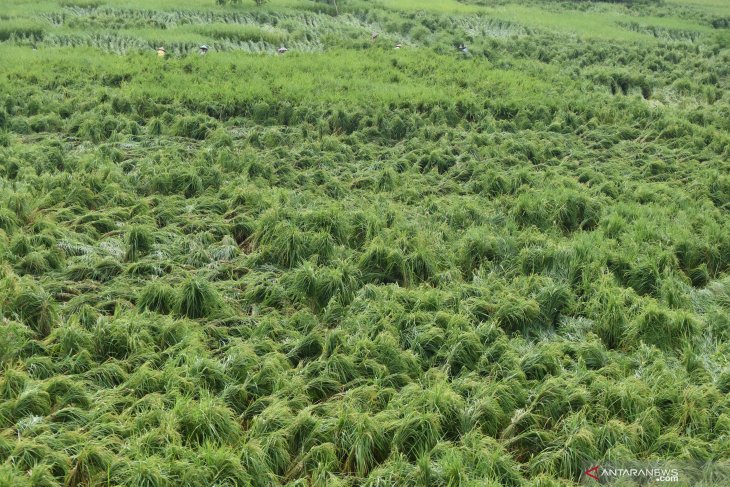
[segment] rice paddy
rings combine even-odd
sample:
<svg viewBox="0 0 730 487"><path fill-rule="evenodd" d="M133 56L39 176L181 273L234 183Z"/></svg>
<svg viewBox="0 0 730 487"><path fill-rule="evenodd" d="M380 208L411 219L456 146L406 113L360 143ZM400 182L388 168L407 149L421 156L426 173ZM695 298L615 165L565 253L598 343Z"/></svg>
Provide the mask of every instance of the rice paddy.
<svg viewBox="0 0 730 487"><path fill-rule="evenodd" d="M255 2L73 0L3 1L0 13L0 486L542 486L566 487L594 481L583 472L594 465L679 465L679 485L726 486L730 481L730 8L719 0L605 2L474 0L436 2L272 0L259 7ZM645 485L624 478L614 485Z"/></svg>

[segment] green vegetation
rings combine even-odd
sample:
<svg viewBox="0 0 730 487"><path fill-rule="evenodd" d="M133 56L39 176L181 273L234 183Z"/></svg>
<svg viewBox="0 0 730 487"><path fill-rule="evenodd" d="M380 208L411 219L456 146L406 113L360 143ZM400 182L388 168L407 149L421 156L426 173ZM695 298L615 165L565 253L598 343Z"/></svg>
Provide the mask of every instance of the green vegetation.
<svg viewBox="0 0 730 487"><path fill-rule="evenodd" d="M387 2L288 0L226 2L189 0L4 0L0 22L0 487L9 486L528 486L576 486L585 467L610 461L725 462L730 458L730 12L723 0L616 1L400 0ZM728 479L690 479L686 485L728 485Z"/></svg>

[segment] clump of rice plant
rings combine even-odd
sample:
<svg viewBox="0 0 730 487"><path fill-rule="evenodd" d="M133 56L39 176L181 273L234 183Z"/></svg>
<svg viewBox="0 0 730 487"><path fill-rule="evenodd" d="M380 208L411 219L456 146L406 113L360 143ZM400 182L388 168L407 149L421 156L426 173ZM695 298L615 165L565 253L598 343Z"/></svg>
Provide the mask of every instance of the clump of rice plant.
<svg viewBox="0 0 730 487"><path fill-rule="evenodd" d="M49 394L45 391L36 386L31 386L20 393L13 404L13 414L15 418L22 418L30 415L39 416L45 416L50 414L51 409L51 399Z"/></svg>
<svg viewBox="0 0 730 487"><path fill-rule="evenodd" d="M325 307L332 299L337 298L340 303L348 304L352 300L359 281L359 271L344 261L337 267L316 268L311 262L306 262L290 274L291 278L285 281L294 297L303 297L316 313Z"/></svg>
<svg viewBox="0 0 730 487"><path fill-rule="evenodd" d="M581 412L568 417L565 421L564 432L530 461L530 469L534 472L546 473L552 476L578 481L586 463L597 456L593 431L587 423Z"/></svg>
<svg viewBox="0 0 730 487"><path fill-rule="evenodd" d="M123 366L119 362L109 361L89 371L85 374L85 378L102 387L111 388L118 386L127 380L128 375Z"/></svg>
<svg viewBox="0 0 730 487"><path fill-rule="evenodd" d="M141 322L137 320L132 320L127 316L121 314L111 318L98 319L91 331L94 348L94 355L98 361L103 362L108 359L126 360L129 356L141 352L149 347L153 347L153 338L150 334L150 330Z"/></svg>
<svg viewBox="0 0 730 487"><path fill-rule="evenodd" d="M488 394L481 393L477 396L472 398L465 408L465 418L474 425L474 429L479 429L485 434L496 438L505 426L509 418L497 399Z"/></svg>
<svg viewBox="0 0 730 487"><path fill-rule="evenodd" d="M382 239L378 238L372 241L360 258L359 266L365 280L372 280L387 283L404 282L408 273L406 266L405 258L399 249L388 246Z"/></svg>
<svg viewBox="0 0 730 487"><path fill-rule="evenodd" d="M291 268L304 261L318 255L321 262L326 262L333 252L334 244L330 235L323 232L315 232L303 231L289 222L275 223L272 227L263 227L255 234L254 239L260 247L262 254L262 258L285 268Z"/></svg>
<svg viewBox="0 0 730 487"><path fill-rule="evenodd" d="M540 306L538 302L533 299L528 299L515 295L508 295L504 299L498 306L496 310L495 317L500 326L507 332L511 333L519 331L526 331L532 325L536 324L540 314Z"/></svg>
<svg viewBox="0 0 730 487"><path fill-rule="evenodd" d="M393 446L412 461L428 453L437 443L441 436L441 429L438 415L434 413L421 413L408 411L403 418L394 422L392 426L393 430L392 437Z"/></svg>
<svg viewBox="0 0 730 487"><path fill-rule="evenodd" d="M323 340L317 333L311 333L298 340L297 342L287 355L290 360L295 364L303 360L310 359L314 359L322 353L323 349Z"/></svg>
<svg viewBox="0 0 730 487"><path fill-rule="evenodd" d="M23 234L16 234L11 241L10 245L10 249L16 256L23 257L33 251L33 247L27 235Z"/></svg>
<svg viewBox="0 0 730 487"><path fill-rule="evenodd" d="M148 123L146 129L147 133L152 136L160 136L163 132L163 126L162 121L157 117L153 117Z"/></svg>
<svg viewBox="0 0 730 487"><path fill-rule="evenodd" d="M460 331L454 333L446 345L448 348L447 362L450 368L452 374L457 375L465 370L475 370L484 348L477 333L469 331Z"/></svg>
<svg viewBox="0 0 730 487"><path fill-rule="evenodd" d="M49 338L56 352L60 356L66 356L76 354L83 350L92 350L92 344L91 335L87 330L72 321L54 329Z"/></svg>
<svg viewBox="0 0 730 487"><path fill-rule="evenodd" d="M573 300L573 296L570 287L563 284L551 282L543 285L535 298L539 305L541 318L543 322L548 323L554 326L557 325L560 315L568 313Z"/></svg>
<svg viewBox="0 0 730 487"><path fill-rule="evenodd" d="M189 277L179 285L177 292L176 312L182 316L195 319L209 316L221 307L222 301L218 293L210 283L198 277Z"/></svg>
<svg viewBox="0 0 730 487"><path fill-rule="evenodd" d="M5 400L15 399L26 387L30 382L27 374L10 367L4 367L3 376L0 380L0 396Z"/></svg>
<svg viewBox="0 0 730 487"><path fill-rule="evenodd" d="M252 479L250 475L241 463L240 453L237 447L221 447L210 445L205 445L200 450L197 460L195 479L209 485L252 485Z"/></svg>
<svg viewBox="0 0 730 487"><path fill-rule="evenodd" d="M106 474L105 478L110 479L119 485L127 487L137 486L158 487L162 487L170 485L171 479L169 470L167 466L167 462L159 457L151 456L146 458L130 461L121 462L112 466L111 475Z"/></svg>
<svg viewBox="0 0 730 487"><path fill-rule="evenodd" d="M626 334L626 342L635 344L640 340L646 343L665 349L676 349L696 335L700 328L700 323L693 315L685 311L671 311L663 308L654 303L648 303L637 317L631 322Z"/></svg>
<svg viewBox="0 0 730 487"><path fill-rule="evenodd" d="M152 229L146 226L140 225L134 225L127 231L126 245L127 247L125 257L128 262L133 262L150 251L154 243L154 237Z"/></svg>
<svg viewBox="0 0 730 487"><path fill-rule="evenodd" d="M603 341L608 348L615 348L619 346L626 332L629 320L628 305L628 300L627 295L624 290L618 289L614 286L598 286L592 291L592 295L588 305L590 312L590 316L595 323L594 331Z"/></svg>
<svg viewBox="0 0 730 487"><path fill-rule="evenodd" d="M511 246L509 241L505 239L494 235L486 229L470 229L465 236L462 241L459 257L458 255L460 268L466 277L480 266L486 264L494 264L498 263L509 255L512 251Z"/></svg>
<svg viewBox="0 0 730 487"><path fill-rule="evenodd" d="M9 209L5 208L0 208L0 229L4 230L7 234L12 235L12 232L18 227L20 223L17 218L16 214Z"/></svg>
<svg viewBox="0 0 730 487"><path fill-rule="evenodd" d="M202 397L198 400L186 399L180 399L172 410L178 430L184 442L193 445L202 445L206 443L234 445L241 437L240 425L236 422L230 409L212 397Z"/></svg>
<svg viewBox="0 0 730 487"><path fill-rule="evenodd" d="M29 344L34 334L28 327L16 321L12 321L2 318L2 305L0 302L0 320L3 324L0 327L0 366L11 363L22 355Z"/></svg>
<svg viewBox="0 0 730 487"><path fill-rule="evenodd" d="M163 282L155 280L149 283L138 293L137 300L137 305L140 309L154 311L163 314L168 314L174 310L178 299L174 289L169 285Z"/></svg>
<svg viewBox="0 0 730 487"><path fill-rule="evenodd" d="M20 320L31 328L39 338L44 338L50 334L58 315L56 302L50 294L42 288L35 286L26 286L20 289L10 304L9 310L18 316Z"/></svg>
<svg viewBox="0 0 730 487"><path fill-rule="evenodd" d="M111 466L113 457L109 451L94 445L84 446L72 459L72 466L66 477L66 484L73 486L88 483L102 475L106 475Z"/></svg>
<svg viewBox="0 0 730 487"><path fill-rule="evenodd" d="M82 259L71 265L66 269L66 273L69 279L76 281L81 281L89 279L104 283L109 281L121 274L124 269L121 263L115 257L94 257L87 259Z"/></svg>
<svg viewBox="0 0 730 487"><path fill-rule="evenodd" d="M315 479L318 472L338 470L340 463L337 451L337 447L333 444L329 442L313 447L306 452L302 460L301 466L301 470L303 474L311 473Z"/></svg>
<svg viewBox="0 0 730 487"><path fill-rule="evenodd" d="M200 140L204 140L213 131L214 131L217 125L214 120L202 115L195 116L183 116L178 118L172 127L171 131L173 135L183 137Z"/></svg>
<svg viewBox="0 0 730 487"><path fill-rule="evenodd" d="M87 304L83 304L74 314L73 318L78 321L80 325L87 329L91 329L97 321L99 317L99 313L94 307Z"/></svg>
<svg viewBox="0 0 730 487"><path fill-rule="evenodd" d="M355 473L359 476L364 476L387 457L389 450L389 444L383 425L378 422L376 418L366 413L359 413L344 411L337 420L334 433L335 443L344 457L344 470Z"/></svg>
<svg viewBox="0 0 730 487"><path fill-rule="evenodd" d="M230 230L231 234L237 244L240 245L244 244L254 233L255 229L255 222L250 218L242 215L238 215L231 221Z"/></svg>
<svg viewBox="0 0 730 487"><path fill-rule="evenodd" d="M44 254L40 252L33 251L23 257L18 266L24 273L35 275L40 275L46 272L51 268Z"/></svg>
<svg viewBox="0 0 730 487"><path fill-rule="evenodd" d="M440 259L432 246L427 243L424 239L419 238L412 242L410 251L405 257L404 265L407 278L406 285L431 281L438 272L440 265Z"/></svg>

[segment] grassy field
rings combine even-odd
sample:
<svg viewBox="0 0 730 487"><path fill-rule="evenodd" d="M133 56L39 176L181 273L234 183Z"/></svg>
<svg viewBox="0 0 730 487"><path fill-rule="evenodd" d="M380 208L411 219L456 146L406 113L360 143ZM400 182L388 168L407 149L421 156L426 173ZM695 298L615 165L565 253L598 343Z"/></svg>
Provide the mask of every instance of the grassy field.
<svg viewBox="0 0 730 487"><path fill-rule="evenodd" d="M633 4L536 0L352 1L273 0L262 6L186 0L86 0L40 1L0 0L0 486L186 486L498 486L567 487L594 482L582 472L594 465L679 465L681 486L730 485L730 418L730 6L720 0L637 0ZM613 485L645 485L625 479Z"/></svg>

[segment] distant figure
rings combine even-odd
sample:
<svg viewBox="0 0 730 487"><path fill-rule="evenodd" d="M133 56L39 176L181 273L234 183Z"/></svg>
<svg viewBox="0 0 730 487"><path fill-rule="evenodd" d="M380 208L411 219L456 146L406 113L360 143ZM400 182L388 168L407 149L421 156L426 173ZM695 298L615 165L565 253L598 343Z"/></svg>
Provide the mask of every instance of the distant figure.
<svg viewBox="0 0 730 487"><path fill-rule="evenodd" d="M372 32L371 35L371 40L374 41L377 39L379 34L376 32Z"/></svg>
<svg viewBox="0 0 730 487"><path fill-rule="evenodd" d="M288 49L282 46L277 51L278 54L283 54L289 51L288 50Z"/></svg>
<svg viewBox="0 0 730 487"><path fill-rule="evenodd" d="M199 54L202 55L206 55L209 49L210 48L206 45L201 45L199 48Z"/></svg>
<svg viewBox="0 0 730 487"><path fill-rule="evenodd" d="M394 48L397 49L401 49L402 45L399 43L397 43Z"/></svg>
<svg viewBox="0 0 730 487"><path fill-rule="evenodd" d="M166 51L164 47L158 47L156 50L157 54L159 57L163 57L166 55Z"/></svg>
<svg viewBox="0 0 730 487"><path fill-rule="evenodd" d="M458 50L463 53L467 53L468 51L466 46L463 43L459 45Z"/></svg>

